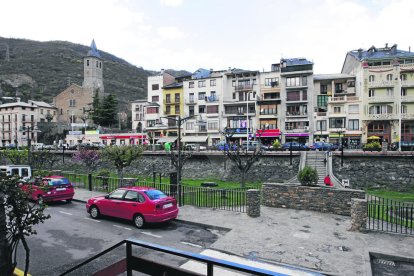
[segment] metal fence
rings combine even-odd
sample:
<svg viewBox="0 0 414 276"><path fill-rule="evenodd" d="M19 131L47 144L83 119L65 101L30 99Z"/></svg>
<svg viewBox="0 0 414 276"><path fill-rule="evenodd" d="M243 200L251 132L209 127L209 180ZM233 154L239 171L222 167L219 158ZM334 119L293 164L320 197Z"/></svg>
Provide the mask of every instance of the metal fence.
<svg viewBox="0 0 414 276"><path fill-rule="evenodd" d="M221 189L212 187L212 188L190 186L186 185L182 185L181 205L190 205L200 207L210 208L246 213L247 196L246 195L248 189L260 189L259 185L240 188L231 188ZM86 189L93 191L111 192L119 187L128 186L143 186L158 189L167 195L172 196L178 199L178 188L176 184L168 184L164 183L140 180L137 178L126 178L122 179L118 178L97 176L85 174L79 174L68 172L62 172L63 176L69 179L73 186Z"/></svg>
<svg viewBox="0 0 414 276"><path fill-rule="evenodd" d="M399 233L414 235L414 229L413 231L414 223L414 204L379 197L370 195L368 195L368 206L367 204L368 212L368 229L388 232Z"/></svg>

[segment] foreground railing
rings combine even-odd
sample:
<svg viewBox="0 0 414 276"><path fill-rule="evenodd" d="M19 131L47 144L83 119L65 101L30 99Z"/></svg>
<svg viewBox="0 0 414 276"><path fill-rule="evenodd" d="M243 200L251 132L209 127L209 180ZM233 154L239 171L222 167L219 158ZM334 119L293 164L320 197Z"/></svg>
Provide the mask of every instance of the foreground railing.
<svg viewBox="0 0 414 276"><path fill-rule="evenodd" d="M368 195L368 229L381 231L398 233L414 235L414 203L407 203L399 201Z"/></svg>
<svg viewBox="0 0 414 276"><path fill-rule="evenodd" d="M236 263L202 255L142 241L130 238L118 243L111 247L86 260L72 268L60 274L60 276L69 275L103 275L108 276L115 275L119 275L126 272L126 275L133 275L134 270L135 271L151 275L166 275L199 276L201 275L214 276L214 268L228 269L230 271L234 271L246 273L249 275L288 275ZM149 249L158 255L163 254L177 256L182 258L199 262L205 265L205 272L201 271L196 272L180 268L180 267L163 263L143 257L143 249ZM113 251L118 249L125 244L126 246L125 258L115 261L108 265L108 261L105 262L105 266L98 267L92 263L105 255L115 255ZM138 247L135 251L139 256L133 254L133 246ZM307 273L311 275L321 275L323 274L308 272ZM218 275L223 275L223 272L215 274Z"/></svg>

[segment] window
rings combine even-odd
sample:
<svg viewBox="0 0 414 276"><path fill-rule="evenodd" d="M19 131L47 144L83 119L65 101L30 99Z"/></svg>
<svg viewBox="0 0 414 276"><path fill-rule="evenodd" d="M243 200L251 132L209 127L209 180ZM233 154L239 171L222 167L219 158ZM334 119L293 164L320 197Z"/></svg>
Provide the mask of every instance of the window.
<svg viewBox="0 0 414 276"><path fill-rule="evenodd" d="M87 60L87 66L89 66L89 60Z"/></svg>
<svg viewBox="0 0 414 276"><path fill-rule="evenodd" d="M138 192L136 191L128 190L125 195L124 198L124 200L129 201L137 201L138 197Z"/></svg>
<svg viewBox="0 0 414 276"><path fill-rule="evenodd" d="M40 109L40 114L44 114L44 113L43 109Z"/></svg>
<svg viewBox="0 0 414 276"><path fill-rule="evenodd" d="M189 106L189 116L194 116L195 115L195 111L194 106Z"/></svg>
<svg viewBox="0 0 414 276"><path fill-rule="evenodd" d="M405 88L401 88L401 96L407 96L407 89Z"/></svg>
<svg viewBox="0 0 414 276"><path fill-rule="evenodd" d="M316 126L316 130L319 131L326 131L327 129L327 124L326 120L318 120Z"/></svg>
<svg viewBox="0 0 414 276"><path fill-rule="evenodd" d="M96 62L96 66L98 69L99 65L99 62L97 60Z"/></svg>
<svg viewBox="0 0 414 276"><path fill-rule="evenodd" d="M349 105L348 108L348 112L351 113L359 113L359 105Z"/></svg>
<svg viewBox="0 0 414 276"><path fill-rule="evenodd" d="M152 102L158 102L159 100L159 96L152 96Z"/></svg>
<svg viewBox="0 0 414 276"><path fill-rule="evenodd" d="M287 87L302 86L306 86L307 84L307 78L306 76L302 76L300 77L295 77L287 78L286 81L286 85Z"/></svg>
<svg viewBox="0 0 414 276"><path fill-rule="evenodd" d="M300 91L294 91L292 92L287 92L287 101L300 101Z"/></svg>
<svg viewBox="0 0 414 276"><path fill-rule="evenodd" d="M348 130L359 130L359 120L357 119L350 119L348 122Z"/></svg>
<svg viewBox="0 0 414 276"><path fill-rule="evenodd" d="M373 82L375 80L375 76L374 75L370 75L369 78L369 82Z"/></svg>
<svg viewBox="0 0 414 276"><path fill-rule="evenodd" d="M210 86L216 86L216 79L212 79L211 81L210 79Z"/></svg>
<svg viewBox="0 0 414 276"><path fill-rule="evenodd" d="M389 114L393 112L392 107L393 106L385 105L374 105L369 107L369 114Z"/></svg>
<svg viewBox="0 0 414 276"><path fill-rule="evenodd" d="M171 103L171 95L170 94L166 94L166 103Z"/></svg>
<svg viewBox="0 0 414 276"><path fill-rule="evenodd" d="M180 114L180 105L175 105L175 114Z"/></svg>
<svg viewBox="0 0 414 276"><path fill-rule="evenodd" d="M328 97L327 95L317 95L317 106L320 107L327 107Z"/></svg>
<svg viewBox="0 0 414 276"><path fill-rule="evenodd" d="M320 94L326 95L328 90L328 85L322 85L321 83L320 90Z"/></svg>
<svg viewBox="0 0 414 276"><path fill-rule="evenodd" d="M167 115L171 114L171 106L166 106L166 113Z"/></svg>
<svg viewBox="0 0 414 276"><path fill-rule="evenodd" d="M125 190L117 190L113 192L109 195L110 200L111 199L122 199L123 196L125 192Z"/></svg>
<svg viewBox="0 0 414 276"><path fill-rule="evenodd" d="M387 88L387 95L388 97L392 97L393 95L393 88Z"/></svg>
<svg viewBox="0 0 414 276"><path fill-rule="evenodd" d="M207 86L206 85L205 80L201 81L198 81L198 86L199 88Z"/></svg>
<svg viewBox="0 0 414 276"><path fill-rule="evenodd" d="M69 106L71 107L75 107L76 105L76 100L74 99L70 99L69 102Z"/></svg>
<svg viewBox="0 0 414 276"><path fill-rule="evenodd" d="M335 83L335 93L342 93L343 91L343 84L341 83Z"/></svg>
<svg viewBox="0 0 414 276"><path fill-rule="evenodd" d="M235 87L236 85L236 81L234 80L232 80L232 87Z"/></svg>
<svg viewBox="0 0 414 276"><path fill-rule="evenodd" d="M329 121L329 127L332 128L345 128L345 118L330 118Z"/></svg>
<svg viewBox="0 0 414 276"><path fill-rule="evenodd" d="M205 92L199 92L198 95L198 100L205 100L206 94Z"/></svg>
<svg viewBox="0 0 414 276"><path fill-rule="evenodd" d="M218 130L219 126L218 128L218 122L216 121L211 121L210 123L209 121L207 126L209 130Z"/></svg>
<svg viewBox="0 0 414 276"><path fill-rule="evenodd" d="M156 120L148 120L147 123L147 127L154 127L156 124Z"/></svg>
<svg viewBox="0 0 414 276"><path fill-rule="evenodd" d="M218 113L218 106L216 105L214 106L207 106L207 114L214 114Z"/></svg>
<svg viewBox="0 0 414 276"><path fill-rule="evenodd" d="M53 115L56 115L56 110L54 110L53 113Z"/></svg>
<svg viewBox="0 0 414 276"><path fill-rule="evenodd" d="M270 87L274 87L279 85L279 79L277 78L265 78L265 86Z"/></svg>
<svg viewBox="0 0 414 276"><path fill-rule="evenodd" d="M177 93L175 95L175 103L179 103L180 101L180 95L181 94Z"/></svg>
<svg viewBox="0 0 414 276"><path fill-rule="evenodd" d="M50 114L50 110L47 110L47 114Z"/></svg>
<svg viewBox="0 0 414 276"><path fill-rule="evenodd" d="M200 105L199 107L199 111L200 115L201 113L205 113L205 106L204 105Z"/></svg>
<svg viewBox="0 0 414 276"><path fill-rule="evenodd" d="M388 81L392 81L393 75L391 74L387 74L387 78L386 76L387 80Z"/></svg>
<svg viewBox="0 0 414 276"><path fill-rule="evenodd" d="M375 91L373 89L369 89L369 94L368 92L369 96L368 94L369 97L374 97L375 95Z"/></svg>
<svg viewBox="0 0 414 276"><path fill-rule="evenodd" d="M402 105L401 108L401 112L402 114L406 114L408 109L407 105Z"/></svg>
<svg viewBox="0 0 414 276"><path fill-rule="evenodd" d="M152 84L152 90L159 90L159 84Z"/></svg>
<svg viewBox="0 0 414 276"><path fill-rule="evenodd" d="M194 130L194 122L186 122L186 130Z"/></svg>
<svg viewBox="0 0 414 276"><path fill-rule="evenodd" d="M194 88L194 82L189 82L189 88Z"/></svg>
<svg viewBox="0 0 414 276"><path fill-rule="evenodd" d="M158 107L147 107L147 114L154 114L158 113Z"/></svg>
<svg viewBox="0 0 414 276"><path fill-rule="evenodd" d="M401 73L400 78L402 81L406 81L407 79L407 75L406 74L402 74Z"/></svg>
<svg viewBox="0 0 414 276"><path fill-rule="evenodd" d="M337 106L335 106L334 108L333 106L334 112L335 113L341 113L341 107Z"/></svg>

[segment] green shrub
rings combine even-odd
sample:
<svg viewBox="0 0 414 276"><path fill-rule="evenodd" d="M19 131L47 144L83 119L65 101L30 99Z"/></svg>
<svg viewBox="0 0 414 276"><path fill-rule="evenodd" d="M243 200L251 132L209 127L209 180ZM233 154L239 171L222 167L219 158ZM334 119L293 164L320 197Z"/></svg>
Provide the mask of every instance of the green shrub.
<svg viewBox="0 0 414 276"><path fill-rule="evenodd" d="M272 145L273 147L273 148L277 149L281 148L281 142L280 144L279 140L275 140Z"/></svg>
<svg viewBox="0 0 414 276"><path fill-rule="evenodd" d="M298 179L301 184L301 185L308 186L316 186L319 178L318 179L318 175L316 169L313 168L308 166L306 166L301 170L299 171L298 175Z"/></svg>

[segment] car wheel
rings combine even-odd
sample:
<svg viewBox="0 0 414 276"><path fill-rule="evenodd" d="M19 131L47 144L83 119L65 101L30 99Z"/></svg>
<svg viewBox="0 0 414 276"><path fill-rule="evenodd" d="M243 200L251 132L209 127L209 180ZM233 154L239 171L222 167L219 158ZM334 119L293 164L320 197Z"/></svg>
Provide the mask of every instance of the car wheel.
<svg viewBox="0 0 414 276"><path fill-rule="evenodd" d="M68 203L72 203L72 197L71 199L67 199L66 202Z"/></svg>
<svg viewBox="0 0 414 276"><path fill-rule="evenodd" d="M142 228L145 222L143 216L138 214L137 216L136 214L133 220L134 224L137 228Z"/></svg>
<svg viewBox="0 0 414 276"><path fill-rule="evenodd" d="M44 203L44 201L43 196L39 195L37 199L37 202L39 205L43 205Z"/></svg>
<svg viewBox="0 0 414 276"><path fill-rule="evenodd" d="M94 219L95 219L99 218L100 214L98 207L94 206L93 205L90 209L90 216Z"/></svg>

